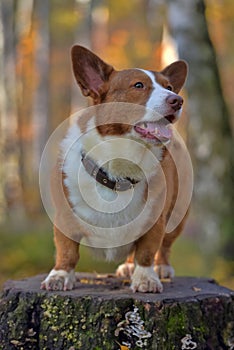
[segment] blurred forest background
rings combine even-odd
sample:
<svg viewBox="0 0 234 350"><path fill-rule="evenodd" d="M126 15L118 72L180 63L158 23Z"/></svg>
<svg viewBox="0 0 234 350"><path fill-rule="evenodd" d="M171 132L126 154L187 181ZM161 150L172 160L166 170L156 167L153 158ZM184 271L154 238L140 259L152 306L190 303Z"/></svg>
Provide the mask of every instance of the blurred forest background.
<svg viewBox="0 0 234 350"><path fill-rule="evenodd" d="M0 7L0 283L9 278L20 278L34 274L49 271L53 264L54 252L51 224L41 203L38 182L38 172L41 154L48 138L55 128L72 113L87 105L72 77L70 57L70 48L76 42L91 49L117 68L138 67L159 70L179 57L186 60L190 68L189 77L183 93L186 101L184 114L180 123L183 136L187 141L194 167L195 180L191 214L184 234L174 246L172 259L178 275L209 276L234 289L234 181L233 140L234 118L233 94L234 88L234 2L230 0L101 0L0 0ZM79 270L103 272L113 272L116 265L94 261L86 248L83 248Z"/></svg>

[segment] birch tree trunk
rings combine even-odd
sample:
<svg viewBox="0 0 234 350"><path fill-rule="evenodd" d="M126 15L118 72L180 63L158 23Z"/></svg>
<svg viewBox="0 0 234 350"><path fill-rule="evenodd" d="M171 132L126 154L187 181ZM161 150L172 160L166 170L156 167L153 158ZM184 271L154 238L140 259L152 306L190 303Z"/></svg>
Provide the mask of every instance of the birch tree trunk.
<svg viewBox="0 0 234 350"><path fill-rule="evenodd" d="M190 1L186 0L168 0L168 20L170 31L177 44L180 58L187 60L189 64L189 75L187 83L189 113L191 122L189 143L193 152L195 172L195 185L194 192L195 210L198 215L197 222L200 222L199 231L214 242L225 233L227 243L226 248L233 246L232 223L232 213L234 196L233 177L234 170L233 151L233 143L230 122L222 91L215 53L209 35L205 15L205 5L203 0ZM226 255L232 254L231 249L225 251Z"/></svg>
<svg viewBox="0 0 234 350"><path fill-rule="evenodd" d="M35 68L36 84L33 100L33 134L34 138L33 147L33 160L34 170L38 171L41 155L48 138L49 128L49 74L49 41L49 0L42 1L40 0L35 0L35 10L37 29L36 31L37 35L35 43Z"/></svg>
<svg viewBox="0 0 234 350"><path fill-rule="evenodd" d="M0 106L0 158L1 168L0 173L1 177L0 190L0 221L3 221L7 217L17 219L18 225L24 213L22 197L22 189L20 175L20 161L19 142L17 133L18 129L18 124L16 98L16 68L15 25L15 9L13 0L2 0L0 3L0 58L0 87L1 91L0 96L1 101Z"/></svg>
<svg viewBox="0 0 234 350"><path fill-rule="evenodd" d="M74 36L74 44L79 44L91 49L91 11L92 1L87 1L77 0L75 3L74 8L80 15L79 27L78 25L76 29ZM72 77L71 82L71 113L74 113L83 108L87 106L87 98L84 97L78 88L74 77Z"/></svg>

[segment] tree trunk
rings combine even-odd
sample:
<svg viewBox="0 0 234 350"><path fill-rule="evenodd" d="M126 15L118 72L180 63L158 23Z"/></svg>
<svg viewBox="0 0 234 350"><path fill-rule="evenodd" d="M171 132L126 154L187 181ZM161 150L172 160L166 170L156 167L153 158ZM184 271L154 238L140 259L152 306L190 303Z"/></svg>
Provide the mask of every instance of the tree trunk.
<svg viewBox="0 0 234 350"><path fill-rule="evenodd" d="M8 350L19 349L29 349L72 350L76 349L89 350L145 349L149 350L196 349L209 349L218 350L233 349L234 343L234 323L233 319L234 309L234 292L216 285L214 281L202 278L179 277L169 281L164 282L164 290L163 294L139 293L132 293L129 288L128 281L110 276L101 276L78 273L76 290L63 292L52 292L42 291L38 288L44 276L38 276L20 281L8 281L1 296L0 303L0 349Z"/></svg>
<svg viewBox="0 0 234 350"><path fill-rule="evenodd" d="M4 150L5 138L3 132L3 130L5 134L6 113L5 115L6 96L4 82L4 73L3 75L4 69L4 34L3 30L2 7L2 3L0 3L0 137L0 160L2 163L4 155ZM0 223L5 220L7 208L6 204L4 191L5 183L5 172L3 167L0 167Z"/></svg>
<svg viewBox="0 0 234 350"><path fill-rule="evenodd" d="M74 41L71 45L78 44L84 46L90 49L91 47L91 21L92 23L91 13L92 1L82 2L76 1L74 6L74 10L80 14L79 26L78 24L74 35ZM74 113L83 108L87 107L87 98L84 97L78 87L72 72L71 87L71 113ZM70 58L68 54L68 60Z"/></svg>
<svg viewBox="0 0 234 350"><path fill-rule="evenodd" d="M189 75L186 87L188 92L188 103L191 122L190 135L190 145L194 156L195 178L194 200L196 204L196 210L200 224L199 231L208 235L212 232L213 241L220 237L220 226L222 231L222 236L226 236L230 255L233 255L233 234L232 212L234 204L234 193L233 180L234 169L233 142L230 121L223 96L214 49L209 36L205 15L205 5L203 0L188 1L184 0L168 0L168 19L170 30L177 44L180 58L187 60L189 64Z"/></svg>
<svg viewBox="0 0 234 350"><path fill-rule="evenodd" d="M35 172L38 172L41 156L49 135L49 66L50 56L49 33L49 0L35 0L35 18L37 27L36 31L35 52L35 60L36 84L33 99L33 134L34 138L33 145L33 167Z"/></svg>
<svg viewBox="0 0 234 350"><path fill-rule="evenodd" d="M17 105L17 110L18 128L17 132L19 139L20 169L20 175L23 191L23 200L27 215L35 211L35 177L32 171L32 146L33 142L32 127L32 99L34 88L34 80L35 70L33 65L33 61L35 37L35 32L33 26L34 0L18 0L15 3L15 34L16 58L16 74L17 92L15 98Z"/></svg>
<svg viewBox="0 0 234 350"><path fill-rule="evenodd" d="M8 217L16 219L19 225L24 215L22 192L22 186L20 176L20 160L18 132L18 124L16 100L16 61L15 28L15 9L13 0L4 0L0 2L0 56L0 107L0 157L1 169L0 173L1 177L0 188L0 222L5 220Z"/></svg>

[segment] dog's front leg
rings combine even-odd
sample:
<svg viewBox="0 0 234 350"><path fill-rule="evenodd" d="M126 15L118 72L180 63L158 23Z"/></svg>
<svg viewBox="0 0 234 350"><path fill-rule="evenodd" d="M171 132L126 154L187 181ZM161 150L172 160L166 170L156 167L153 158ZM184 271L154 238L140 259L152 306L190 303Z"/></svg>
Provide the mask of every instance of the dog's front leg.
<svg viewBox="0 0 234 350"><path fill-rule="evenodd" d="M164 235L164 231L162 229L162 225L156 224L154 227L138 240L136 244L135 258L136 266L132 278L131 288L135 293L136 291L143 292L152 292L154 293L163 291L163 288L158 276L158 275L154 270L154 259L155 253L159 250Z"/></svg>
<svg viewBox="0 0 234 350"><path fill-rule="evenodd" d="M42 289L53 290L70 290L74 288L75 282L75 274L74 270L77 263L79 259L79 243L72 240L66 236L54 225L54 238L56 249L56 262L55 267L51 271L44 281L42 282L41 287Z"/></svg>

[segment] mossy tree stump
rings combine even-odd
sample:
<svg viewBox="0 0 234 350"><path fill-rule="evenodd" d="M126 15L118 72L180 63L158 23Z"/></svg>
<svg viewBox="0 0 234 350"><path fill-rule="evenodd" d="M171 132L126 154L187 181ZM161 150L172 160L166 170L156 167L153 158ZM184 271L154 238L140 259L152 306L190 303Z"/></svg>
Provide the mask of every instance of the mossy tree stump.
<svg viewBox="0 0 234 350"><path fill-rule="evenodd" d="M234 349L234 292L217 285L214 281L202 278L179 277L169 281L164 282L164 290L163 294L139 293L132 293L129 288L129 281L111 276L101 276L77 273L77 287L74 291L60 292L49 292L40 290L40 283L44 277L42 275L18 281L7 281L1 295L0 306L0 350L18 349L73 350L80 349L84 350L135 349L169 350L176 349Z"/></svg>

